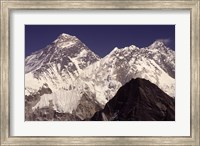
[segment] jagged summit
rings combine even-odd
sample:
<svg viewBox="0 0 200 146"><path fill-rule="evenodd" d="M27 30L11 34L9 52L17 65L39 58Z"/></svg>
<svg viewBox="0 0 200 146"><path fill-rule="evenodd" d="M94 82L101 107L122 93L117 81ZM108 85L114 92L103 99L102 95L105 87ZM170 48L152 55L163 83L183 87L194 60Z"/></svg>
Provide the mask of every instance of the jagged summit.
<svg viewBox="0 0 200 146"><path fill-rule="evenodd" d="M137 54L147 55L158 52L161 52L162 54L166 52L167 53L171 53L170 56L173 52L173 50L172 50L166 46L164 42L159 40L154 41L151 45L150 45L146 47L142 48L140 48L134 45L131 45L126 47L120 48L116 47L108 54L111 55L119 55L123 56L124 55L131 54L133 52Z"/></svg>
<svg viewBox="0 0 200 146"><path fill-rule="evenodd" d="M62 42L73 41L79 41L80 43L80 40L75 36L70 35L70 34L63 33L61 34L60 34L54 42L54 43L58 42Z"/></svg>
<svg viewBox="0 0 200 146"><path fill-rule="evenodd" d="M132 45L122 48L115 47L112 51L116 51L125 50L129 50L138 49L140 48L134 45Z"/></svg>
<svg viewBox="0 0 200 146"><path fill-rule="evenodd" d="M165 43L163 41L157 40L153 42L150 46L154 47L152 46L156 47L154 46L160 46L161 47L165 46Z"/></svg>
<svg viewBox="0 0 200 146"><path fill-rule="evenodd" d="M70 48L74 46L81 46L79 45L85 46L86 50L87 49L85 44L80 41L76 36L74 36L64 33L63 33L59 35L56 40L53 41L51 45L53 45L55 49L66 49Z"/></svg>
<svg viewBox="0 0 200 146"><path fill-rule="evenodd" d="M153 42L148 48L153 51L174 51L172 49L167 46L166 42L165 42L161 40L157 40Z"/></svg>
<svg viewBox="0 0 200 146"><path fill-rule="evenodd" d="M59 36L59 37L63 37L67 38L72 37L76 37L66 33L61 33Z"/></svg>

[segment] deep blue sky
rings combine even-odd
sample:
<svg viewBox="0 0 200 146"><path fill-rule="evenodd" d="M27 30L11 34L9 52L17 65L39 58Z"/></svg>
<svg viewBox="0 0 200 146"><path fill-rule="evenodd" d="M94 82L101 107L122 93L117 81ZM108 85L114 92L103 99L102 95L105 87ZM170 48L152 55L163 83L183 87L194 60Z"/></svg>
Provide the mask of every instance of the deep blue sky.
<svg viewBox="0 0 200 146"><path fill-rule="evenodd" d="M65 33L76 36L78 38L90 48L94 52L101 57L103 57L106 55L115 47L121 48L132 45L136 45L138 47L146 47L153 43L156 40L164 40L167 46L174 50L175 50L175 25L25 25L25 55L28 56L33 52L45 47L57 38L61 33Z"/></svg>

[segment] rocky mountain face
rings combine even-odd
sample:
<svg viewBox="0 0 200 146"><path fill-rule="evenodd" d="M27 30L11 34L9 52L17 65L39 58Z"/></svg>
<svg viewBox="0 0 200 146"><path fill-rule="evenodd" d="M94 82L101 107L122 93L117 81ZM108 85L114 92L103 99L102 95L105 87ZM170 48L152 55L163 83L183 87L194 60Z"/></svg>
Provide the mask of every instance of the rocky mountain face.
<svg viewBox="0 0 200 146"><path fill-rule="evenodd" d="M107 102L117 93L118 89L134 78L144 78L157 85L162 90L171 97L175 97L175 52L168 48L160 41L156 41L148 47L144 48L139 48L133 45L125 48L114 48L108 55L103 58L101 58L90 50L87 46L74 36L66 34L61 34L56 40L44 48L32 53L32 54L25 59L25 83L26 107L27 115L32 115L25 118L28 120L82 120L89 119L98 111L104 108ZM47 114L45 117L43 113ZM42 89L42 94L40 93ZM47 90L48 92L43 92Z"/></svg>
<svg viewBox="0 0 200 146"><path fill-rule="evenodd" d="M25 59L25 88L26 94L37 91L44 83L47 83L50 88L54 91L55 91L62 88L67 89L71 88L65 84L68 83L68 84L73 83L75 79L79 76L80 71L91 64L99 60L100 58L95 54L83 43L77 38L75 36L71 36L67 34L61 34L58 38L49 45L42 49L33 53Z"/></svg>
<svg viewBox="0 0 200 146"><path fill-rule="evenodd" d="M100 111L95 113L95 115L90 119L93 121L174 121L175 119L175 101L174 99L170 97L160 89L154 84L147 80L139 78L135 79L133 79L120 88L115 96L106 104L104 109Z"/></svg>

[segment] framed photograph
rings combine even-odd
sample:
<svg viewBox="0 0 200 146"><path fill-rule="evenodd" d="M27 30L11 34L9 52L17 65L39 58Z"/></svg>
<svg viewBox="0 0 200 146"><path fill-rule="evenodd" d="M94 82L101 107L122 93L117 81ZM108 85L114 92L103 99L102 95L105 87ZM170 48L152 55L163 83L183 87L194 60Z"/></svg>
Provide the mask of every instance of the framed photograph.
<svg viewBox="0 0 200 146"><path fill-rule="evenodd" d="M199 136L200 119L199 112L199 101L200 95L199 86L200 54L199 31L200 11L199 0L193 1L86 1L23 1L19 0L7 1L1 0L1 7L1 88L1 145L53 145L184 145L200 145Z"/></svg>

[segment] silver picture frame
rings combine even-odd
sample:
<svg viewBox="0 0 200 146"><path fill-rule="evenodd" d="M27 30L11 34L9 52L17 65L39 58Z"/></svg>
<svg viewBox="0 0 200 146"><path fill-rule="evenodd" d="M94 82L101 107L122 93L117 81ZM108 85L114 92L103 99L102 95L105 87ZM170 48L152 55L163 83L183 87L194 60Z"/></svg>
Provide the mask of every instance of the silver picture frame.
<svg viewBox="0 0 200 146"><path fill-rule="evenodd" d="M28 145L36 145L40 146L45 145L51 146L52 145L58 146L59 145L187 145L200 146L200 129L199 131L200 123L200 106L199 102L200 96L200 73L199 75L200 67L200 36L199 38L200 30L200 0L194 0L193 1L187 0L155 0L140 1L126 0L122 1L116 0L108 0L110 1L102 0L95 0L89 1L85 0L81 1L73 0L12 0L1 0L1 6L0 4L1 12L1 32L0 30L1 39L0 46L1 44L0 57L0 77L1 115L0 114L1 120L0 124L1 134L1 146L16 145L21 145L19 146ZM10 93L12 92L9 87L10 87L10 80L9 76L10 72L10 60L9 55L10 51L10 16L11 10L21 10L52 10L73 9L108 10L112 9L125 10L129 9L138 10L189 10L191 18L190 26L191 26L190 30L191 36L190 41L191 47L190 45L191 58L190 62L191 66L190 71L191 76L190 79L190 102L190 112L191 110L190 117L190 136L145 136L147 137L139 136L132 136L128 137L124 136L108 136L110 137L104 136L97 137L91 136L86 136L82 137L78 136L61 136L63 137L57 136L51 137L47 136L43 137L35 136L10 136Z"/></svg>

